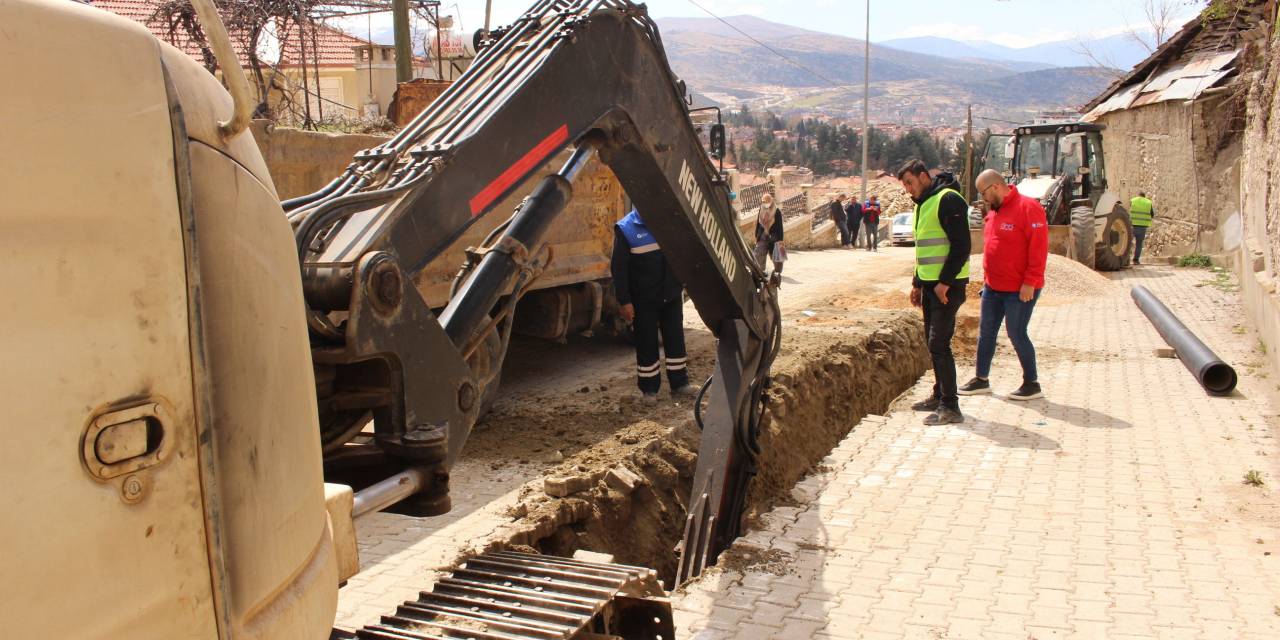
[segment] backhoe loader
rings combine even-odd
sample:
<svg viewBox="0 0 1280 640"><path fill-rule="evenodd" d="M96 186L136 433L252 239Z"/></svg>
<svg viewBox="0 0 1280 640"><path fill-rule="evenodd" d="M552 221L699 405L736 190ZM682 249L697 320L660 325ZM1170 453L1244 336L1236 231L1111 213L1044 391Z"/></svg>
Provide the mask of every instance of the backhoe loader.
<svg viewBox="0 0 1280 640"><path fill-rule="evenodd" d="M0 210L7 310L1 342L6 517L0 528L0 615L7 638L329 638L341 581L358 571L353 519L391 506L426 516L448 510L449 475L481 410L512 329L512 308L556 257L545 246L584 166L596 156L615 173L688 290L698 314L717 339L717 358L700 421L702 439L679 563L681 579L699 574L738 535L748 482L755 472L761 400L781 338L775 281L756 266L738 232L723 171L723 131L704 149L690 120L687 91L668 66L659 33L643 7L621 0L540 0L513 24L495 32L471 68L423 113L384 144L357 154L347 171L316 193L282 202L246 125L254 101L212 0L193 0L227 87L192 59L124 18L69 0L0 0L0 76L7 84L0 106ZM671 616L651 570L502 551L470 559L432 590L356 634L364 638L671 638ZM428 306L414 283L423 268L497 203L524 192L523 204L463 263L443 309ZM537 170L559 154L568 154L561 169L542 176Z"/></svg>

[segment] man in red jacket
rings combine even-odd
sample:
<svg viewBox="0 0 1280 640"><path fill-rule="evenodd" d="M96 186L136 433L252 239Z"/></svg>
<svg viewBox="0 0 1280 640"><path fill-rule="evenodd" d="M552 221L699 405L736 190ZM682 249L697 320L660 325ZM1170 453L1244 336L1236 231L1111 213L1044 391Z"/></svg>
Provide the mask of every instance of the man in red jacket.
<svg viewBox="0 0 1280 640"><path fill-rule="evenodd" d="M981 294L981 315L975 377L957 390L960 395L991 393L989 378L1000 323L1004 321L1007 334L1015 349L1023 371L1023 384L1008 396L1012 400L1027 400L1042 397L1036 366L1035 352L1027 331L1034 307L1044 285L1044 275L1048 252L1048 226L1045 212L1039 203L1018 193L1016 187L1006 185L1002 174L988 169L978 176L976 185L982 198L991 208L984 225L984 287Z"/></svg>

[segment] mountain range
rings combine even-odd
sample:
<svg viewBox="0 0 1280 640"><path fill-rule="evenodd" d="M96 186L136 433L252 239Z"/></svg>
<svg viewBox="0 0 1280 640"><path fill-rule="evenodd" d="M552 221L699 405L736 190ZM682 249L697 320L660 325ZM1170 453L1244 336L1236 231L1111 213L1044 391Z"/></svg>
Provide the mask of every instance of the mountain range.
<svg viewBox="0 0 1280 640"><path fill-rule="evenodd" d="M722 22L708 18L674 18L657 20L668 57L674 70L695 90L725 104L747 103L781 112L826 113L837 117L861 113L865 41L765 21L754 16L733 16ZM1058 67L1042 60L1010 59L993 50L985 55L978 45L956 50L933 49L941 55L872 43L870 49L870 86L872 118L876 121L930 124L960 124L970 103L979 117L1023 123L1039 112L1082 106L1114 80L1114 71L1088 66Z"/></svg>
<svg viewBox="0 0 1280 640"><path fill-rule="evenodd" d="M1009 47L986 41L960 40L931 36L886 40L878 43L885 46L921 54L993 61L1049 67L1091 66L1102 64L1126 71L1150 55L1148 48L1127 35L1115 35L1107 37L1085 40L1067 40L1051 42L1020 48Z"/></svg>

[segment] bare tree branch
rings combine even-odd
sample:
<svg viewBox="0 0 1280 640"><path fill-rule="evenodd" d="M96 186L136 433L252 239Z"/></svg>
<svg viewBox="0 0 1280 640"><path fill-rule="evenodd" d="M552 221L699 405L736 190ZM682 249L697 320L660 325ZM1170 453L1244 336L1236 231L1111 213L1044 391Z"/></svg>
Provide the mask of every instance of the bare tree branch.
<svg viewBox="0 0 1280 640"><path fill-rule="evenodd" d="M1087 58L1096 66L1104 70L1107 75L1117 78L1123 75L1124 71L1115 61L1112 55L1096 45L1093 41L1077 36L1070 48L1072 52Z"/></svg>

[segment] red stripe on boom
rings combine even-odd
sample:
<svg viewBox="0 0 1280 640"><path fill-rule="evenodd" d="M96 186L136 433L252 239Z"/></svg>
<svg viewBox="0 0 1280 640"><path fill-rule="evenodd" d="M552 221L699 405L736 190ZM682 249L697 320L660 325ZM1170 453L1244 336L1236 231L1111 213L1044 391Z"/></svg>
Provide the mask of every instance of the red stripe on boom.
<svg viewBox="0 0 1280 640"><path fill-rule="evenodd" d="M566 125L562 125L508 168L469 201L470 209L472 217L480 214L508 189L541 164L553 153L568 141L569 133Z"/></svg>

